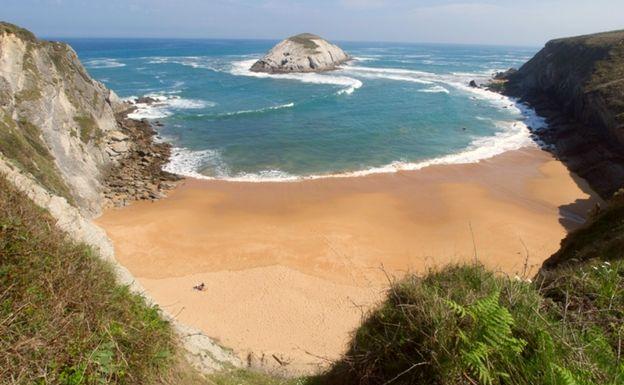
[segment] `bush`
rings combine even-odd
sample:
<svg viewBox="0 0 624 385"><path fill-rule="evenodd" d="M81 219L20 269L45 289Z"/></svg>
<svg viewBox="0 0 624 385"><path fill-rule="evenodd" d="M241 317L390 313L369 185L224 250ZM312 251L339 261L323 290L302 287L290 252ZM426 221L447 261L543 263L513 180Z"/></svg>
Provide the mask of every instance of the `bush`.
<svg viewBox="0 0 624 385"><path fill-rule="evenodd" d="M130 293L127 287L117 285L111 267L96 257L90 248L67 240L66 235L56 228L54 220L22 194L17 192L5 179L0 178L0 384L136 384L149 383L170 367L175 351L175 342L169 324L161 318L157 309L146 304L142 297Z"/></svg>
<svg viewBox="0 0 624 385"><path fill-rule="evenodd" d="M392 285L386 301L370 315L356 332L344 359L335 365L327 375L328 384L561 384L618 383L616 359L609 369L600 366L593 347L585 348L580 338L583 333L561 322L558 305L542 297L534 285L520 280L496 275L479 265L469 266L452 266L430 273L423 278L411 276Z"/></svg>

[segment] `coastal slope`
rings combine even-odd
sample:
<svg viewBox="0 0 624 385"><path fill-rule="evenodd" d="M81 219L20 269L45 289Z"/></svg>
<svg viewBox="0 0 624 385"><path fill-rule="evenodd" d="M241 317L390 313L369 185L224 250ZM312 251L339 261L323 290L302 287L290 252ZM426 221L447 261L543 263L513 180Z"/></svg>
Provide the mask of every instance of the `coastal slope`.
<svg viewBox="0 0 624 385"><path fill-rule="evenodd" d="M185 358L202 371L212 371L224 364L237 365L238 361L202 333L179 323L172 317L152 306L153 301L125 268L116 262L113 246L104 231L90 221L105 208L112 205L124 205L133 200L151 200L162 197L165 191L173 187L176 176L163 172L161 166L168 160L170 145L153 141L154 131L147 121L138 121L127 118L132 108L99 82L91 78L70 46L64 43L39 40L31 32L9 23L0 22L0 192L0 290L10 298L3 304L5 327L19 339L30 339L28 332L18 328L38 328L47 322L58 327L59 323L43 308L39 309L41 316L22 325L13 321L22 308L20 302L24 287L19 285L22 279L26 281L28 293L51 292L53 309L62 309L65 317L76 319L77 327L85 327L85 312L94 311L90 299L79 296L90 290L105 297L97 305L102 317L115 319L114 299L105 299L107 293L99 293L102 287L115 291L133 292L138 295L124 295L120 303L127 300L136 311L127 317L139 317L141 312L148 312L154 324L162 323L165 337L186 348ZM33 369L48 368L51 375L70 376L75 369L86 377L95 367L84 368L72 359L82 354L80 341L70 338L55 354L56 362L32 362ZM68 300L60 297L54 282L75 283L68 290L77 297ZM4 348L1 362L18 361L19 351ZM131 367L138 358L118 357ZM130 375L137 372L120 366L119 371ZM38 336L36 344L48 344L44 337ZM26 383L38 382L27 376L21 378ZM81 270L76 261L90 265ZM86 277L94 277L91 282L79 281ZM40 370L33 374L46 376L46 372ZM141 339L141 331L132 336ZM72 249L79 248L80 252L73 254ZM169 354L164 350L155 354ZM0 378L6 373L1 369ZM164 368L170 363L163 361Z"/></svg>
<svg viewBox="0 0 624 385"><path fill-rule="evenodd" d="M624 185L624 30L566 38L549 41L539 53L517 71L509 74L505 92L510 95L523 98L549 119L549 128L537 133L545 142L555 145L557 154L570 169L589 181L593 188L604 197L608 197Z"/></svg>
<svg viewBox="0 0 624 385"><path fill-rule="evenodd" d="M302 72L319 72L333 70L341 64L351 59L342 49L316 35L307 33L303 33L283 40L270 50L267 55L253 64L250 70L256 72L279 73Z"/></svg>

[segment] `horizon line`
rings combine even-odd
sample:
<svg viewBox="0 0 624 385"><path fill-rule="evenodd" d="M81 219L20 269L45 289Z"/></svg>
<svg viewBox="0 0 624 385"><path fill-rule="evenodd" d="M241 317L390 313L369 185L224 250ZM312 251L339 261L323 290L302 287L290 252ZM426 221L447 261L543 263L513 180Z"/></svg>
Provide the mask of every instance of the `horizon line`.
<svg viewBox="0 0 624 385"><path fill-rule="evenodd" d="M128 39L141 40L219 40L242 41L254 41L279 42L285 38L257 38L235 37L175 37L153 36L135 36L131 37L115 36L66 36L42 35L36 37L39 39L52 41L62 39L90 39L95 40L99 39L116 40ZM501 47L532 48L539 48L543 47L545 43L533 45L527 44L499 43L474 43L418 41L373 40L332 39L324 39L331 42L346 43L362 43L407 44L440 45L478 46Z"/></svg>

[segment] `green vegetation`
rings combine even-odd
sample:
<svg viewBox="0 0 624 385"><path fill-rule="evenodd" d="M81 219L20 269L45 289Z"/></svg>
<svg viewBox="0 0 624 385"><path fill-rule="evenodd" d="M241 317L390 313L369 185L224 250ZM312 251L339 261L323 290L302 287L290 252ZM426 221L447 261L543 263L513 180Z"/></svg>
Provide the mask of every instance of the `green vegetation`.
<svg viewBox="0 0 624 385"><path fill-rule="evenodd" d="M608 59L597 62L588 86L588 90L599 93L605 102L619 124L624 124L624 44L621 43L624 39L624 32L620 32L618 35L620 39L620 44L615 44L609 53Z"/></svg>
<svg viewBox="0 0 624 385"><path fill-rule="evenodd" d="M0 336L0 384L94 384L98 383L129 384L148 383L159 376L173 359L175 352L175 345L169 325L160 316L156 308L147 306L142 298L129 292L128 288L117 285L111 267L95 257L92 250L85 246L67 241L65 234L57 230L54 220L22 194L16 192L5 179L0 178Z"/></svg>
<svg viewBox="0 0 624 385"><path fill-rule="evenodd" d="M587 261L593 258L599 258L605 261L613 261L619 259L624 259L624 189L615 194L607 207L599 211L592 219L590 225L580 228L562 241L561 248L544 263L545 267L552 268L566 264L572 264Z"/></svg>
<svg viewBox="0 0 624 385"><path fill-rule="evenodd" d="M0 22L0 34L13 34L26 41L36 42L37 40L33 33L25 29L12 24L4 22Z"/></svg>
<svg viewBox="0 0 624 385"><path fill-rule="evenodd" d="M22 90L15 95L15 99L17 103L37 100L41 98L42 94L41 95L39 72L34 59L32 45L29 43L22 60L23 60L22 68L25 74L27 74L26 83Z"/></svg>
<svg viewBox="0 0 624 385"><path fill-rule="evenodd" d="M206 378L207 384L214 385L266 385L312 385L312 380L302 378L286 379L268 375L250 370L240 369L236 369L214 374Z"/></svg>
<svg viewBox="0 0 624 385"><path fill-rule="evenodd" d="M92 80L78 59L76 54L70 46L64 43L58 42L50 42L48 49L48 53L58 72L63 79L71 84L74 82L72 77L81 77L83 81L89 84L93 81Z"/></svg>
<svg viewBox="0 0 624 385"><path fill-rule="evenodd" d="M80 129L80 138L83 143L87 143L93 139L98 139L102 137L102 133L99 127L96 122L91 115L87 116L76 116L72 119L79 125Z"/></svg>
<svg viewBox="0 0 624 385"><path fill-rule="evenodd" d="M534 284L493 274L480 266L451 266L421 278L409 277L393 285L386 302L369 316L355 334L348 353L328 374L328 384L380 384L390 382L400 384L624 384L624 364L620 355L624 303L621 298L624 289L624 262L610 267L589 268L596 274L578 276L587 292L596 295L595 301L609 302L614 307L609 316L599 313L578 311L573 319L565 313L571 309L550 294L584 289L570 285L555 284L546 291L542 291ZM602 323L610 324L608 332L595 325ZM578 269L568 271L573 276L579 275ZM621 299L614 301L613 296L618 294Z"/></svg>
<svg viewBox="0 0 624 385"><path fill-rule="evenodd" d="M287 39L291 41L302 45L307 49L311 50L315 50L320 47L312 40L317 39L322 39L318 36L313 34L307 33L303 33L289 38Z"/></svg>
<svg viewBox="0 0 624 385"><path fill-rule="evenodd" d="M26 120L22 120L15 122L7 113L0 110L0 152L18 167L23 170L31 174L46 188L53 193L65 197L69 202L73 202L73 198L69 190L55 164L53 158L43 140L39 129L34 125Z"/></svg>

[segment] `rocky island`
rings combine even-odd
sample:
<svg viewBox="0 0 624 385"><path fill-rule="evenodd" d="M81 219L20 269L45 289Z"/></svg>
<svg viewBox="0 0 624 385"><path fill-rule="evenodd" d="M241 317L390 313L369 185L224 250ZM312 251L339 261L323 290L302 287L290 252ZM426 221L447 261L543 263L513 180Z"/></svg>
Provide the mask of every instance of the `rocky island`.
<svg viewBox="0 0 624 385"><path fill-rule="evenodd" d="M339 47L327 41L316 35L308 33L303 33L298 35L290 37L280 42L267 53L264 57L253 64L250 70L255 72L276 73L311 72L319 72L335 70L340 65L351 59L350 56Z"/></svg>

